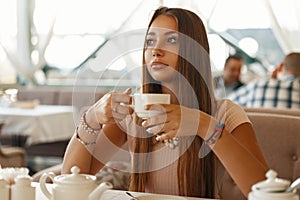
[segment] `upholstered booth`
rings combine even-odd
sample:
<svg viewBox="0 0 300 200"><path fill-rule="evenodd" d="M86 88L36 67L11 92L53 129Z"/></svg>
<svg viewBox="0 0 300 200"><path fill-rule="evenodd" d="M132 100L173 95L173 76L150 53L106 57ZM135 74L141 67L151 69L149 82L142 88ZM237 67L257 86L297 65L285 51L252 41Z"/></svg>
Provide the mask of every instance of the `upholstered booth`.
<svg viewBox="0 0 300 200"><path fill-rule="evenodd" d="M40 104L53 105L71 105L75 106L78 110L85 106L91 105L104 95L104 92L99 91L92 89L64 89L36 88L30 89L22 88L18 90L17 97L18 100L25 101L35 100L35 99L39 100Z"/></svg>
<svg viewBox="0 0 300 200"><path fill-rule="evenodd" d="M17 99L21 101L38 100L40 104L55 105L57 101L58 97L58 91L54 89L24 89L26 88L22 89L23 88L19 89L18 88Z"/></svg>
<svg viewBox="0 0 300 200"><path fill-rule="evenodd" d="M256 113L277 114L290 115L300 117L300 110L298 109L286 109L270 108L250 108L244 107L244 110L248 113Z"/></svg>

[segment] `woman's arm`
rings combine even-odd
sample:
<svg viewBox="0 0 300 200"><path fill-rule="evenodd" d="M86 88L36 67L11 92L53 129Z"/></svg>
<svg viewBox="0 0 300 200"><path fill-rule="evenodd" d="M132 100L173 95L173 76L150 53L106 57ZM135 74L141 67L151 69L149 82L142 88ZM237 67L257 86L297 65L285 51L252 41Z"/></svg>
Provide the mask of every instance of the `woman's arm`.
<svg viewBox="0 0 300 200"><path fill-rule="evenodd" d="M132 109L125 105L130 103L130 96L131 90L129 89L124 92L111 92L106 94L92 106L88 110L82 117L82 119L79 125L69 143L65 153L62 168L62 173L69 173L72 166L77 165L80 169L82 173L97 173L113 155L126 141L126 134L116 125L132 112Z"/></svg>
<svg viewBox="0 0 300 200"><path fill-rule="evenodd" d="M214 144L210 145L212 150L219 159L225 168L241 190L246 197L251 190L251 186L256 183L265 179L265 174L269 167L265 160L265 159L257 142L255 134L253 128L251 124L247 122L239 125L230 132L226 128L226 119L225 121L225 125L220 137ZM200 116L198 135L205 140L209 138L213 132L211 127L215 127L218 122L215 118L205 113L200 111ZM232 115L235 113L231 113Z"/></svg>
<svg viewBox="0 0 300 200"><path fill-rule="evenodd" d="M65 153L62 168L62 173L70 173L71 166L77 165L80 169L81 173L96 174L105 164L116 152L120 148L125 144L126 140L126 134L120 130L118 126L114 124L110 125L106 125L103 129L100 134L97 138L95 146L86 146L79 141L76 137L76 133L74 134L69 143ZM111 146L113 143L113 147Z"/></svg>
<svg viewBox="0 0 300 200"><path fill-rule="evenodd" d="M221 137L215 144L212 148L212 150L216 155L222 163L235 182L241 190L246 197L251 190L251 186L256 183L265 179L265 174L268 169L268 166L260 149L257 143L251 124L247 123L244 123L240 125L230 133L224 129Z"/></svg>

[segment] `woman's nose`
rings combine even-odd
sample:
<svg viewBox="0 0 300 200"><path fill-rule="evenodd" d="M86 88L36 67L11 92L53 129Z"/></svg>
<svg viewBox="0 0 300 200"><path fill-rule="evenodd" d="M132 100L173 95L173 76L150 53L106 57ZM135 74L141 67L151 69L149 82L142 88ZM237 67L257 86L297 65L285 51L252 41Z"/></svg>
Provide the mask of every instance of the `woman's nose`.
<svg viewBox="0 0 300 200"><path fill-rule="evenodd" d="M163 51L161 49L157 48L153 48L152 52L152 56L155 57L159 57L163 56Z"/></svg>

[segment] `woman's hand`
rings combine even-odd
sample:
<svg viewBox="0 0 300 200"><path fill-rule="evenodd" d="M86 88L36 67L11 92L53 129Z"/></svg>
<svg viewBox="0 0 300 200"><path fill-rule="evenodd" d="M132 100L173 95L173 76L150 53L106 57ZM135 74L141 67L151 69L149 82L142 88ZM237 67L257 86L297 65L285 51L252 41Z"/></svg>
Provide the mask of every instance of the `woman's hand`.
<svg viewBox="0 0 300 200"><path fill-rule="evenodd" d="M131 103L131 99L130 95L131 93L131 89L127 89L126 91L122 92L110 92L106 94L92 106L89 108L86 114L86 120L90 127L91 127L96 129L101 127L101 125L108 124L113 124L124 119L127 115L133 113L133 109L128 105Z"/></svg>
<svg viewBox="0 0 300 200"><path fill-rule="evenodd" d="M157 110L162 111L162 114L152 117L146 120L142 124L142 126L145 127L147 132L156 135L156 140L162 141L176 137L191 135L197 135L200 118L200 111L196 109L193 109L178 105L172 104L165 104L163 105L147 105L146 108L148 110Z"/></svg>

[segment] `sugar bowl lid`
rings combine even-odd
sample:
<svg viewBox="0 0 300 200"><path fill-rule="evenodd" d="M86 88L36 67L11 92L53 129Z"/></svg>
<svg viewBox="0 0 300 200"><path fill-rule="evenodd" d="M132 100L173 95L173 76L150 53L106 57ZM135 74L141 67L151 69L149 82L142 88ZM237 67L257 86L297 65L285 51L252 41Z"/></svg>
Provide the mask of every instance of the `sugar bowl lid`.
<svg viewBox="0 0 300 200"><path fill-rule="evenodd" d="M267 192L282 192L286 190L289 186L290 185L290 181L288 180L277 178L277 172L273 171L275 170L270 169L266 174L267 180L256 183L258 184L253 185L252 190L259 190Z"/></svg>
<svg viewBox="0 0 300 200"><path fill-rule="evenodd" d="M90 184L94 183L96 181L96 177L92 175L84 174L79 174L80 170L79 167L75 166L74 165L71 169L71 174L66 174L58 176L57 175L54 179L56 183L67 184L67 185L82 184L80 185Z"/></svg>

